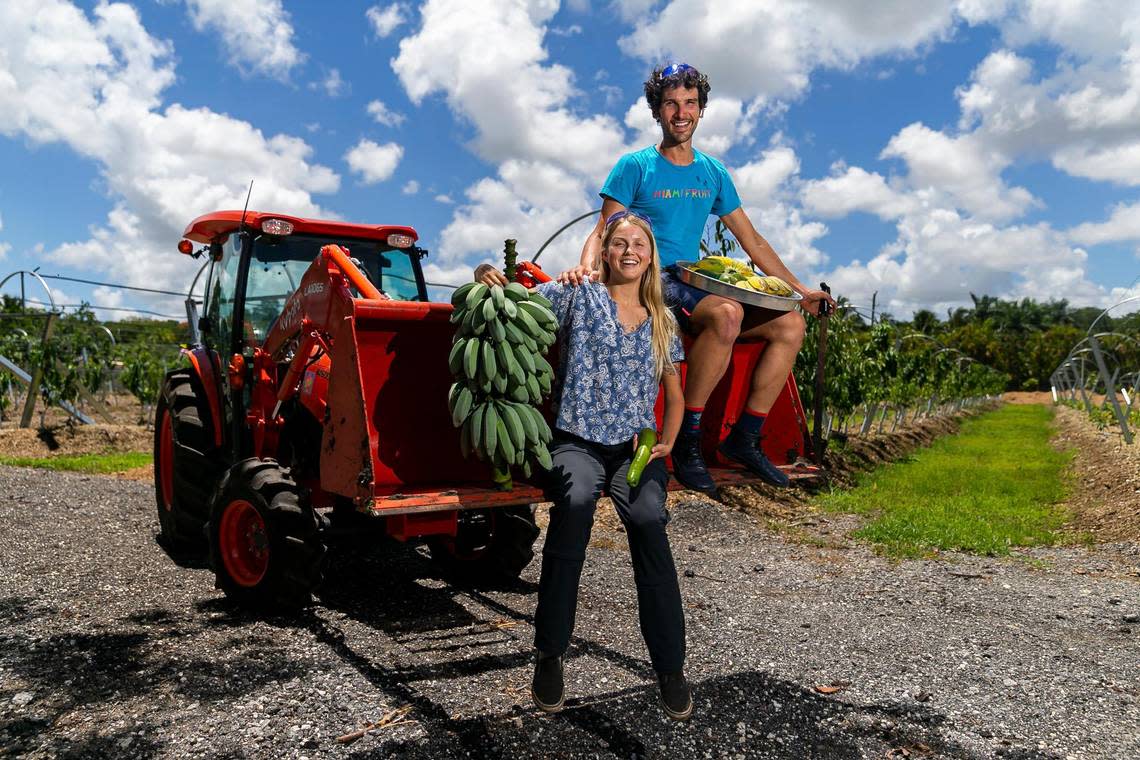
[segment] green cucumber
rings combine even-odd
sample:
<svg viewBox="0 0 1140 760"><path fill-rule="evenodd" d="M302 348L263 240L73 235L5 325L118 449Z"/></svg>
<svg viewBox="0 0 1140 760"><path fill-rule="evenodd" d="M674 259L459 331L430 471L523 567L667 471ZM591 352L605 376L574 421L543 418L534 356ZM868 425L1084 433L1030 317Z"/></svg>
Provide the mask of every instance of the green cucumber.
<svg viewBox="0 0 1140 760"><path fill-rule="evenodd" d="M653 449L657 442L657 432L651 428L643 428L638 435L638 444L627 473L627 483L632 487L638 487L644 469L648 463Z"/></svg>

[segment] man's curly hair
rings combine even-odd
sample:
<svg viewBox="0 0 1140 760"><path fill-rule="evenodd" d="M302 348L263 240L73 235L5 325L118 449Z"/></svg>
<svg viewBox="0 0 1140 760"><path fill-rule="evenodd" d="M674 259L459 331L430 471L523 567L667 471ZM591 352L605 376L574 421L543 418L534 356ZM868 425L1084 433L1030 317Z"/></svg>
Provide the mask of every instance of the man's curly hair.
<svg viewBox="0 0 1140 760"><path fill-rule="evenodd" d="M667 77L661 77L666 65L654 69L650 77L644 84L644 91L646 99L654 118L658 118L664 92L675 87L696 88L698 92L699 109L704 110L707 104L710 87L707 75L702 74L696 69L691 67Z"/></svg>

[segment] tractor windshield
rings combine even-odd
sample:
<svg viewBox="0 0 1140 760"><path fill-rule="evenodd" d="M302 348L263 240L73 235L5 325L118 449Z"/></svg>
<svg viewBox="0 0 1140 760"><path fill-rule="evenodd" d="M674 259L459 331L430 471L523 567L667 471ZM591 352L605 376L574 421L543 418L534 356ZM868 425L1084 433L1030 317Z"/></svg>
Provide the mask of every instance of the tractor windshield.
<svg viewBox="0 0 1140 760"><path fill-rule="evenodd" d="M401 249L395 249L381 241L333 239L295 235L280 237L262 235L255 239L246 292L246 314L257 335L262 336L284 306L286 299L293 293L305 272L326 244L337 244L345 247L363 273L386 295L394 300L409 301L424 300L423 287L417 278L418 267L413 262L414 253Z"/></svg>
<svg viewBox="0 0 1140 760"><path fill-rule="evenodd" d="M361 270L383 293L394 300L409 301L426 300L426 293L415 252L391 247L381 241L293 235L278 237L261 234L254 241L246 288L244 343L249 346L259 344L310 266L324 245L337 244L346 248ZM221 260L212 273L208 314L217 326L219 335L229 336L240 253L240 237L234 233L226 243Z"/></svg>

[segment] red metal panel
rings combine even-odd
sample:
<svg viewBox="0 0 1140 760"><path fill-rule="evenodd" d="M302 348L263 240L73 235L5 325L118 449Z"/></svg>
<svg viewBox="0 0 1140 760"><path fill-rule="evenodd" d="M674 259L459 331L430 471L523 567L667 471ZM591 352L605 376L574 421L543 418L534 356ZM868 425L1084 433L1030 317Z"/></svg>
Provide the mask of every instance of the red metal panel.
<svg viewBox="0 0 1140 760"><path fill-rule="evenodd" d="M356 336L367 419L376 436L372 470L376 495L391 494L411 486L430 484L434 489L464 485L489 484L490 469L477 459L464 460L459 449L459 432L452 424L446 399L452 379L446 363L455 328L448 320L453 307L443 304L356 300L354 304L356 316Z"/></svg>
<svg viewBox="0 0 1140 760"><path fill-rule="evenodd" d="M205 395L206 400L210 408L214 442L215 446L221 447L223 442L221 399L219 395L218 374L218 360L216 352L210 351L203 347L188 349L183 349L182 352L188 359L201 382Z"/></svg>
<svg viewBox="0 0 1140 760"><path fill-rule="evenodd" d="M453 510L434 512L410 513L389 516L386 523L387 533L402 542L412 538L433 535L445 535L454 537L457 533L457 512Z"/></svg>
<svg viewBox="0 0 1140 760"><path fill-rule="evenodd" d="M333 335L329 392L329 415L322 438L320 466L321 486L324 490L351 498L360 506L370 500L373 478L373 453L377 434L369 420L367 405L362 397L362 381L358 350L353 318L345 317Z"/></svg>
<svg viewBox="0 0 1140 760"><path fill-rule="evenodd" d="M720 467L736 468L740 466L721 457L716 450L742 412L749 393L753 371L768 343L760 341L736 344L727 370L706 404L702 420L702 448L707 465L711 468ZM797 394L793 397L794 379L790 378L769 413L764 429L762 451L776 465L790 464L805 454L805 433L802 426L803 414ZM663 397L659 397L655 411L660 426L663 412ZM687 378L687 362L681 362L682 382ZM686 337L686 351L692 342Z"/></svg>
<svg viewBox="0 0 1140 760"><path fill-rule="evenodd" d="M285 214L252 211L228 210L213 212L196 218L186 228L182 237L202 243L209 243L218 237L234 232L239 228L244 213L246 226L255 229L260 229L261 219L282 219L293 224L295 234L307 234L320 236L357 238L386 241L389 235L395 233L412 236L413 240L419 239L417 232L411 227L399 225L370 225L301 218Z"/></svg>

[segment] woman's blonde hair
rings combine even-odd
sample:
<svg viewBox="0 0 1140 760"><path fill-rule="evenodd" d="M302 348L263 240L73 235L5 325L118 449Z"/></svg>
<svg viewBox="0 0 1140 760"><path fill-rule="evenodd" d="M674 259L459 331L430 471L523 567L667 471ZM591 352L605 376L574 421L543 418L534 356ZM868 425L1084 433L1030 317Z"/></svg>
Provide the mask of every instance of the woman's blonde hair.
<svg viewBox="0 0 1140 760"><path fill-rule="evenodd" d="M645 233L650 245L650 264L643 274L639 287L639 300L647 310L651 321L652 336L651 340L658 379L665 374L673 372L673 364L670 357L670 350L678 329L676 319L664 300L656 241L649 223L641 217L629 212L607 223L602 239L602 260L603 282L608 281L610 272L605 254L613 236L622 225L636 226Z"/></svg>

